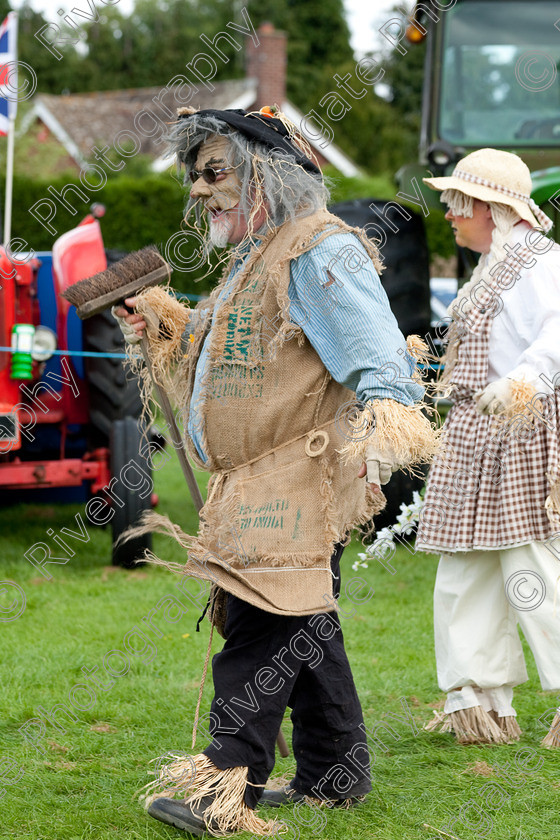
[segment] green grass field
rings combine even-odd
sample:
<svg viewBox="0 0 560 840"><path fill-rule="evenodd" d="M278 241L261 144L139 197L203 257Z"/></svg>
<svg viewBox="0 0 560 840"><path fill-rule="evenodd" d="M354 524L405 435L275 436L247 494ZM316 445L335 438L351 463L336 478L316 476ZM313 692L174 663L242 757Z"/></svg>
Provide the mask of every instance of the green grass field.
<svg viewBox="0 0 560 840"><path fill-rule="evenodd" d="M76 528L75 515L84 511L82 505L24 505L1 511L3 579L14 581L24 589L28 604L20 619L2 624L1 751L1 837L55 840L174 838L182 834L149 818L134 799L135 792L150 780L150 761L170 750L190 751L191 727L209 632L207 621L196 634L196 608L181 616L159 613L147 644L131 632L160 600L174 591L175 577L163 570L147 566L131 571L110 567L110 531L88 526L88 542L71 541L77 553L66 565L50 565L50 582L23 555L36 542L52 543L46 529ZM538 719L558 701L542 693L529 652L530 681L516 692L516 704L524 734L521 743L503 747L458 747L451 736L422 732L422 726L443 700L436 683L431 621L431 599L436 559L402 549L394 559L395 576L377 564L359 573L375 590L375 595L342 623L368 729L394 714L404 720L388 719L398 740L383 727L377 732L384 745L373 741L373 790L365 804L349 812L283 808L278 814L292 823L286 838L417 840L450 836L464 840L552 840L559 837L560 753L538 747L547 727ZM175 461L155 476L161 510L188 530L196 520ZM91 691L74 687L103 671L103 658L120 677ZM58 718L65 732L40 717L39 706L48 712L58 703L71 707L77 719ZM350 568L359 548L355 543L344 552L343 571L346 581L357 574ZM158 537L155 546L160 555L180 560L178 549ZM278 761L274 773L289 777L294 765L291 758ZM204 692L202 712L208 711L212 690L210 676ZM28 736L37 744L32 747L19 729L27 723ZM4 610L13 599L13 591L1 597ZM406 722L401 697L416 723ZM72 697L84 710L75 709L68 699ZM207 740L201 735L196 746L203 748ZM288 717L283 728L289 737ZM272 809L262 815L278 816Z"/></svg>

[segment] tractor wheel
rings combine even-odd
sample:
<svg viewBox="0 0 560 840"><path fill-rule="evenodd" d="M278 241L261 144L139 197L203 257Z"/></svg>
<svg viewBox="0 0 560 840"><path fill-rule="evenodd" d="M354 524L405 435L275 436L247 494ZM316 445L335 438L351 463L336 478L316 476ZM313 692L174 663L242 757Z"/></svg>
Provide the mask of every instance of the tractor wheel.
<svg viewBox="0 0 560 840"><path fill-rule="evenodd" d="M116 546L114 544L119 537L130 525L136 525L142 513L151 509L151 492L153 486L148 489L145 485L151 482L151 468L140 453L142 442L142 434L136 419L132 417L126 417L112 422L110 434L110 454L111 474L118 480L114 483L113 492L123 503L122 508L117 502L113 502L114 515L111 521L113 541L113 550L112 561L114 565L130 568L136 565L135 561L143 555L145 549L152 549L151 533ZM138 469L130 469L123 474L122 472L129 464Z"/></svg>
<svg viewBox="0 0 560 840"><path fill-rule="evenodd" d="M85 368L89 391L90 419L92 426L92 445L97 446L106 446L113 422L128 416L136 418L141 416L142 404L137 381L124 368L123 359L102 357L85 357ZM83 322L84 350L105 353L123 353L125 348L124 338L118 324L109 311L106 310Z"/></svg>

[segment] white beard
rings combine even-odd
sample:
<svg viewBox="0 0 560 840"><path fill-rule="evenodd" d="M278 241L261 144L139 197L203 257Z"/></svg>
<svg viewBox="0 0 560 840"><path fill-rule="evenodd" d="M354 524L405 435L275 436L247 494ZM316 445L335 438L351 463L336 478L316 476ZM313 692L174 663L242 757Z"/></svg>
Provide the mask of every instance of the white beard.
<svg viewBox="0 0 560 840"><path fill-rule="evenodd" d="M230 235L232 228L232 220L225 216L227 218L215 220L211 217L209 221L209 241L214 248L220 249L225 248L228 244Z"/></svg>

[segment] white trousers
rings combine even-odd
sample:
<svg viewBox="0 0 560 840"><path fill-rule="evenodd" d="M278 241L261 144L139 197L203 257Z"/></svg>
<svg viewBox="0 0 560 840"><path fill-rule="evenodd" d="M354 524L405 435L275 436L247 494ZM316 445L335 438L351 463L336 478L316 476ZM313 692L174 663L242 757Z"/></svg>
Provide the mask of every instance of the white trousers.
<svg viewBox="0 0 560 840"><path fill-rule="evenodd" d="M528 679L517 627L519 623L534 656L543 690L559 690L560 684L560 563L543 543L534 542L520 547L495 550L464 552L442 555L438 568L434 596L435 646L439 687L446 692L453 692L446 706L446 712L475 705L477 693L470 686L485 690L500 689L492 706L504 714L511 714L512 688ZM553 603L558 589L556 611ZM486 705L479 696L480 705Z"/></svg>

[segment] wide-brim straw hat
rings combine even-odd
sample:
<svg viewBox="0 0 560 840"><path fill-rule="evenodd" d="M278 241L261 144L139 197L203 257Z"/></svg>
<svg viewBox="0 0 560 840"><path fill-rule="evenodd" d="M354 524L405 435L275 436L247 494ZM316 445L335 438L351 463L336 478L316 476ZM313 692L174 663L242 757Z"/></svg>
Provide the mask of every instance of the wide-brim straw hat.
<svg viewBox="0 0 560 840"><path fill-rule="evenodd" d="M532 183L530 170L520 157L515 154L490 148L485 148L474 152L461 159L450 176L422 179L431 188L438 191L453 189L485 202L494 202L512 207L522 219L528 222L533 227L541 227L547 232L552 228L553 222L538 206L531 197Z"/></svg>

